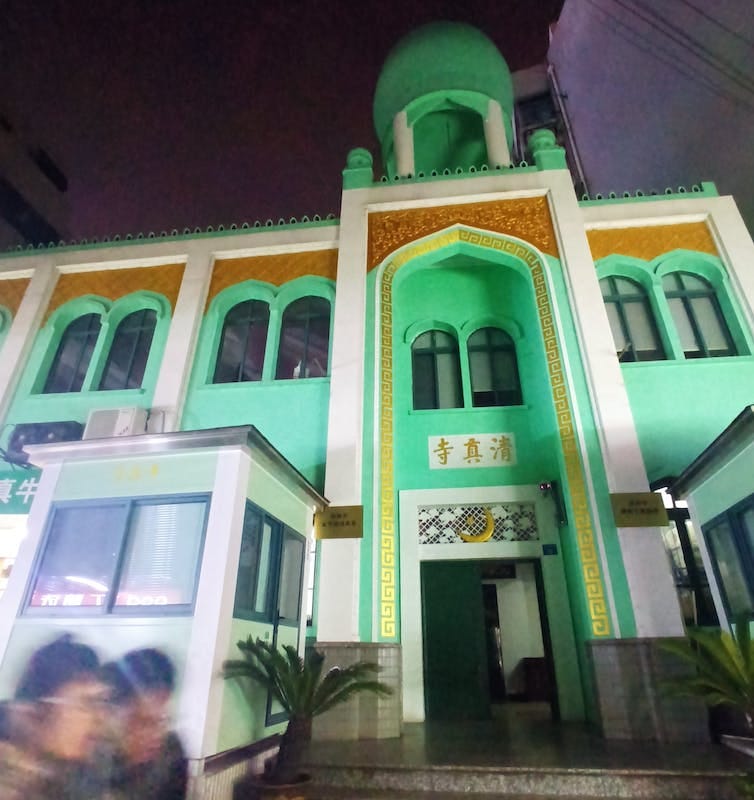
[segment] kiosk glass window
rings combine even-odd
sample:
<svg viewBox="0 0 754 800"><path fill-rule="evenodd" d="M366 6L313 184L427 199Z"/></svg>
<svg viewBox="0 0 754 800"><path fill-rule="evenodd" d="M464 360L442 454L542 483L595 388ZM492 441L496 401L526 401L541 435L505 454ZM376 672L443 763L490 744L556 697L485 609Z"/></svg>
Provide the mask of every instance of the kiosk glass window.
<svg viewBox="0 0 754 800"><path fill-rule="evenodd" d="M86 608L102 613L189 612L193 606L206 524L208 496L152 497L145 500L99 501L53 505L37 566L33 575L26 603L27 613L79 614Z"/></svg>
<svg viewBox="0 0 754 800"><path fill-rule="evenodd" d="M234 613L237 618L250 619L274 625L297 625L300 618L302 597L303 569L306 539L285 526L281 522L249 502L246 509L240 554Z"/></svg>
<svg viewBox="0 0 754 800"><path fill-rule="evenodd" d="M726 519L720 519L714 524L705 528L705 533L712 555L724 600L729 613L732 617L742 613L752 612L752 594L742 562L742 556L737 535L733 525Z"/></svg>

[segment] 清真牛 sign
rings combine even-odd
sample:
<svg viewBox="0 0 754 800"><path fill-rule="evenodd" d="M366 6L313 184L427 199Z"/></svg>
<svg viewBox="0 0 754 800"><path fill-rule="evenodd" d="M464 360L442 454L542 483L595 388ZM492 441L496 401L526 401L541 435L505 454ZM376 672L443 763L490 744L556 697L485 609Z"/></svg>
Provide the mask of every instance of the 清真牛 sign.
<svg viewBox="0 0 754 800"><path fill-rule="evenodd" d="M320 512L315 514L314 521L315 538L319 540L330 539L363 538L363 505L356 506L331 506Z"/></svg>
<svg viewBox="0 0 754 800"><path fill-rule="evenodd" d="M653 492L641 492L637 493L619 493L611 494L610 498L616 527L642 527L667 526L669 523L667 513L661 495Z"/></svg>

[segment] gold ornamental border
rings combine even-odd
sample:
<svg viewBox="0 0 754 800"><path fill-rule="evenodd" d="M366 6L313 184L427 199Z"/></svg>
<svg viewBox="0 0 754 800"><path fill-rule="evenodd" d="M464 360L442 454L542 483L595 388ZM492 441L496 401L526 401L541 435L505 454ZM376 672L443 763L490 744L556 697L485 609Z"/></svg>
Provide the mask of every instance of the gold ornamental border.
<svg viewBox="0 0 754 800"><path fill-rule="evenodd" d="M457 228L405 249L386 262L379 288L381 304L380 323L381 340L380 347L380 529L379 564L380 575L379 626L381 638L389 639L397 636L396 542L393 455L394 416L393 411L393 376L392 285L395 274L401 266L420 256L460 242L487 248L519 258L528 266L532 277L561 444L563 449L566 472L593 636L598 637L611 636L611 627L587 495L583 463L577 442L574 421L542 262L537 254L523 244L489 233Z"/></svg>

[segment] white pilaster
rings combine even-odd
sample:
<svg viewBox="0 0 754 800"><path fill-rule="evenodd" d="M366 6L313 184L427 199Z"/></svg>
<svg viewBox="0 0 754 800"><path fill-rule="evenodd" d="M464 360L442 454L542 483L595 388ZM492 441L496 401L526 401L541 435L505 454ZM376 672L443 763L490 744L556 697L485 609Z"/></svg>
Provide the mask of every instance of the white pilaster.
<svg viewBox="0 0 754 800"><path fill-rule="evenodd" d="M3 419L8 410L19 380L26 365L37 331L42 320L58 276L53 260L48 256L33 260L31 264L26 263L33 271L29 284L2 347L0 363L0 419Z"/></svg>
<svg viewBox="0 0 754 800"><path fill-rule="evenodd" d="M231 634L236 581L245 507L246 490L250 467L249 455L240 450L219 452L207 527L207 541L204 548L190 639L186 652L186 663L178 712L181 733L188 757L192 759L202 758L216 752L220 726L223 690L222 665L230 652Z"/></svg>
<svg viewBox="0 0 754 800"><path fill-rule="evenodd" d="M183 276L171 322L153 398L149 429L155 432L169 432L179 430L181 417L198 335L203 315L212 270L213 254L200 250L188 254Z"/></svg>
<svg viewBox="0 0 754 800"><path fill-rule="evenodd" d="M485 139L488 157L488 165L493 168L500 166L509 166L511 162L501 106L498 101L489 98L487 112L483 122Z"/></svg>
<svg viewBox="0 0 754 800"><path fill-rule="evenodd" d="M733 197L708 198L711 227L718 249L731 281L736 291L741 308L746 317L749 329L754 329L754 272L748 267L754 263L754 242L743 220ZM734 269L733 265L747 265L746 269Z"/></svg>
<svg viewBox="0 0 754 800"><path fill-rule="evenodd" d="M396 163L396 171L398 175L404 177L415 174L414 141L413 134L413 130L408 124L407 115L406 111L400 111L393 117L393 141Z"/></svg>
<svg viewBox="0 0 754 800"><path fill-rule="evenodd" d="M325 491L325 495L333 505L361 505L364 374L364 351L367 243L366 230L365 196L369 190L351 190L344 193L342 202L336 297L334 315ZM330 540L321 542L317 636L320 641L358 641L359 589L361 540Z"/></svg>
<svg viewBox="0 0 754 800"><path fill-rule="evenodd" d="M569 172L548 172L553 185L551 206L562 260L564 277L575 322L606 472L610 493L648 491L649 487L626 388L615 353L612 335L584 228L584 221L574 193ZM646 637L683 635L684 629L669 561L658 528L617 529L622 558L632 600L637 636Z"/></svg>

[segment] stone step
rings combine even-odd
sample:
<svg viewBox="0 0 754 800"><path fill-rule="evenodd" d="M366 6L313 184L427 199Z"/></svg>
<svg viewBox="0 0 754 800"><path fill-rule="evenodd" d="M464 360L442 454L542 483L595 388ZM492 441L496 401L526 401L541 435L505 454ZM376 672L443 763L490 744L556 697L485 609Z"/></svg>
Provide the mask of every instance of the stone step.
<svg viewBox="0 0 754 800"><path fill-rule="evenodd" d="M472 795L479 800L494 797L508 800L554 798L565 800L570 797L582 800L623 800L627 798L641 798L645 800L738 800L738 787L744 773L731 770L702 772L666 770L500 767L422 766L341 766L312 764L306 767L312 775L314 796L322 800L329 798L358 798L362 800L385 797L408 798L451 798Z"/></svg>

